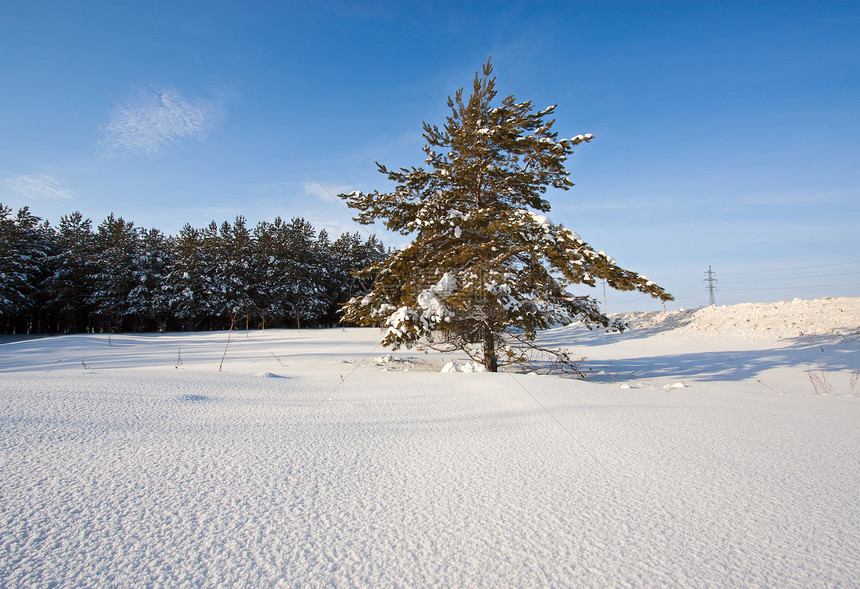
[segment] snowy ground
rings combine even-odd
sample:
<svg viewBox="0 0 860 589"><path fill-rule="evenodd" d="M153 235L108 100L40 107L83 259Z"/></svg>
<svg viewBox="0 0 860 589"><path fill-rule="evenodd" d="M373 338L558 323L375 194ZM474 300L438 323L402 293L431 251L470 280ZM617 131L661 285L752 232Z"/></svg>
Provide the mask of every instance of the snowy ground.
<svg viewBox="0 0 860 589"><path fill-rule="evenodd" d="M569 326L550 331L545 338L588 358L589 383L554 376L438 373L448 358L405 351L386 358L375 330L273 331L235 334L219 373L227 334L91 335L2 340L0 354L0 584L11 586L464 586L475 587L596 586L686 586L855 587L860 585L860 382L860 298L714 308L624 317L634 329L612 336Z"/></svg>

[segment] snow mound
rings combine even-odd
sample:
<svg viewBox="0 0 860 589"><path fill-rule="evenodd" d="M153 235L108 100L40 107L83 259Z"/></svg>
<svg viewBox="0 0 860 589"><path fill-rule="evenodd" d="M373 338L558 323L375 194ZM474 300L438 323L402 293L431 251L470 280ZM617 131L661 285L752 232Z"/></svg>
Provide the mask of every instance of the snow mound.
<svg viewBox="0 0 860 589"><path fill-rule="evenodd" d="M473 361L463 362L457 360L446 363L440 371L444 373L454 372L467 373L475 373L486 372L486 367L477 362Z"/></svg>
<svg viewBox="0 0 860 589"><path fill-rule="evenodd" d="M373 365L377 367L381 367L383 371L408 371L412 370L423 371L436 371L429 364L419 359L412 357L396 357L390 353L374 358Z"/></svg>
<svg viewBox="0 0 860 589"><path fill-rule="evenodd" d="M860 336L860 297L845 298L827 298L811 300L798 299L768 303L746 303L734 305L701 307L696 309L661 312L643 312L610 314L611 318L628 325L631 331L669 332L696 334L732 335L750 340L762 340L826 335L831 336L854 337Z"/></svg>

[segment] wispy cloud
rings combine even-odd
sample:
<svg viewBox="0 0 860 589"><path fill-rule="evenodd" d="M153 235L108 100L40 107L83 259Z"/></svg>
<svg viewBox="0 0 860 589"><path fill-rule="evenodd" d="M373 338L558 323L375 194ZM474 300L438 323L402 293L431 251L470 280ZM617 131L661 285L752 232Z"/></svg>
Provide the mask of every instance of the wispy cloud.
<svg viewBox="0 0 860 589"><path fill-rule="evenodd" d="M75 197L75 193L63 185L51 175L39 175L33 176L19 175L3 180L0 184L4 192L8 192L27 201L50 199L69 199Z"/></svg>
<svg viewBox="0 0 860 589"><path fill-rule="evenodd" d="M224 114L224 107L218 100L187 97L173 87L159 88L153 87L137 91L112 113L110 120L104 129L103 143L110 155L140 155L151 156L159 154L171 146L193 138L201 139L206 137L212 128Z"/></svg>
<svg viewBox="0 0 860 589"><path fill-rule="evenodd" d="M742 197L746 203L754 205L772 205L776 206L799 205L820 205L826 203L849 202L856 202L857 191L841 189L837 190L819 190L811 191L799 189L779 192L757 193Z"/></svg>

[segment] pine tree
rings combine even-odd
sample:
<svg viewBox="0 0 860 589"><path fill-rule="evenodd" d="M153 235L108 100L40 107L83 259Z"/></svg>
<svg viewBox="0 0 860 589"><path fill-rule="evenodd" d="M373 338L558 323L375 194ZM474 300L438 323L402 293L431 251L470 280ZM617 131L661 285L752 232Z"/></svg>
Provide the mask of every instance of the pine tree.
<svg viewBox="0 0 860 589"><path fill-rule="evenodd" d="M204 239L201 231L186 223L177 236L171 237L169 241L171 258L174 264L168 278L171 295L170 303L175 318L183 323L184 330L194 330L207 315L210 307L208 301L210 279L206 276L207 256L204 252Z"/></svg>
<svg viewBox="0 0 860 589"><path fill-rule="evenodd" d="M344 320L364 325L382 325L385 329L382 344L393 347L423 345L446 351L461 349L492 371L499 369L499 350L505 350L501 362L524 363L523 347L533 347L537 331L578 317L589 325L611 325L592 297L571 295L564 289L573 284L594 285L598 278L617 290L638 290L666 301L673 297L645 277L619 267L610 256L589 246L577 234L546 218L551 205L543 196L549 187L566 190L573 186L564 164L576 145L592 140L591 134L560 140L549 118L556 106L536 111L531 102L518 102L512 95L493 105L497 94L489 60L480 75L476 73L471 97L464 99L463 88L447 100L451 112L442 128L424 123L426 166L392 171L377 162L378 170L397 186L392 192L351 193L339 195L360 212L355 220L365 224L385 219L387 229L415 237L408 246L367 270L377 274L371 293L351 299L343 308Z"/></svg>
<svg viewBox="0 0 860 589"><path fill-rule="evenodd" d="M49 230L47 225L40 225L40 219L31 214L28 207L21 208L14 217L10 208L0 204L0 318L6 324L4 328L9 331L20 330L26 332L32 331L32 313L37 307L38 286L44 277L49 246Z"/></svg>
<svg viewBox="0 0 860 589"><path fill-rule="evenodd" d="M54 237L54 250L47 260L49 274L42 287L47 299L47 306L57 322L56 332L76 332L89 329L89 314L96 270L94 263L96 248L91 219L84 217L77 211L69 215L62 216Z"/></svg>
<svg viewBox="0 0 860 589"><path fill-rule="evenodd" d="M129 314L128 296L135 285L132 273L135 254L137 249L138 232L133 223L111 213L98 227L95 237L95 259L94 290L90 299L93 310L93 316L99 330L111 332L117 330L122 330L125 317Z"/></svg>
<svg viewBox="0 0 860 589"><path fill-rule="evenodd" d="M241 317L247 325L252 315L256 315L251 272L252 246L252 236L246 225L244 217L238 215L232 225L225 221L221 226L218 236L214 238L213 245L215 249L212 260L214 265L212 296L212 307L218 315L233 322Z"/></svg>
<svg viewBox="0 0 860 589"><path fill-rule="evenodd" d="M283 298L279 288L282 282L282 277L285 270L283 260L288 256L279 237L283 233L284 224L280 216L271 223L260 221L254 229L253 236L252 266L255 286L253 292L255 298L254 304L260 316L260 326L265 327L272 324L279 325L286 313L283 307Z"/></svg>
<svg viewBox="0 0 860 589"><path fill-rule="evenodd" d="M286 247L290 257L286 265L284 278L285 282L284 297L289 304L298 327L301 328L302 321L315 321L325 312L327 305L325 294L325 274L323 270L322 257L324 244L321 244L312 224L303 218L293 218L286 227L285 237L287 241ZM327 244L328 240L327 235L323 240Z"/></svg>
<svg viewBox="0 0 860 589"><path fill-rule="evenodd" d="M334 307L331 312L332 319L336 321L338 308L355 296L363 296L369 292L372 287L375 277L372 273L361 273L362 269L378 263L386 258L387 253L383 245L374 234L362 241L360 233L343 233L331 246L331 285L330 289L334 298Z"/></svg>
<svg viewBox="0 0 860 589"><path fill-rule="evenodd" d="M171 316L170 293L168 277L172 263L167 237L158 229L140 230L132 263L131 273L133 286L128 296L128 314L132 317L137 328L146 330L153 326L159 331L166 331Z"/></svg>

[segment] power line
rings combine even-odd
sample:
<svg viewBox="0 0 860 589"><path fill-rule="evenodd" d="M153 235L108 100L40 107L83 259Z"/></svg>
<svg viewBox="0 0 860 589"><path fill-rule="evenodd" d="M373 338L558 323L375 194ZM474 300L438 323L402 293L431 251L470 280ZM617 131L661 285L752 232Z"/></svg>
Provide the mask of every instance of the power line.
<svg viewBox="0 0 860 589"><path fill-rule="evenodd" d="M782 290L791 289L827 287L858 286L860 286L860 283L843 283L841 284L824 284L802 285L792 285L773 287L747 288L735 289L724 289L724 292L755 291L764 290Z"/></svg>
<svg viewBox="0 0 860 589"><path fill-rule="evenodd" d="M788 280L814 278L837 277L842 277L851 276L854 272L827 272L823 273L795 274L773 277L749 278L747 279L722 281L726 284L747 283L752 282L763 281L770 282L782 280Z"/></svg>
<svg viewBox="0 0 860 589"><path fill-rule="evenodd" d="M743 275L769 273L808 269L814 269L838 266L842 266L860 264L860 260L856 261L824 264L819 264L807 266L796 266L785 268L781 268L761 270L738 272L727 274L723 275L728 277Z"/></svg>

